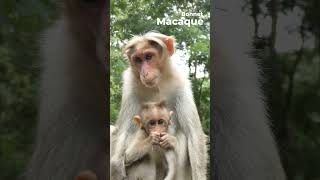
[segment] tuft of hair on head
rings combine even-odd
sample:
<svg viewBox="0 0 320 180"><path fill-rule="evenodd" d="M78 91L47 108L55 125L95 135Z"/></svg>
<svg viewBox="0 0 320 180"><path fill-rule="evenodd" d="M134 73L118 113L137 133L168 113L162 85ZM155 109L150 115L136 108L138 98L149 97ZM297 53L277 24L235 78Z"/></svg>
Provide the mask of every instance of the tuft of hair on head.
<svg viewBox="0 0 320 180"><path fill-rule="evenodd" d="M166 100L161 100L157 102L146 102L142 104L141 109L142 110L150 109L151 108L156 107L161 109L166 108L167 105Z"/></svg>
<svg viewBox="0 0 320 180"><path fill-rule="evenodd" d="M126 58L130 58L130 55L133 53L134 47L136 44L144 40L146 40L150 42L150 44L162 51L170 56L175 52L175 40L174 36L169 36L159 33L161 32L155 31L150 31L146 33L146 34L138 36L134 36L125 46L122 51Z"/></svg>
<svg viewBox="0 0 320 180"><path fill-rule="evenodd" d="M152 37L157 38L162 40L166 46L168 51L169 51L170 57L175 51L175 44L176 40L174 36L168 36L161 33L157 31L151 31L147 32L144 36L147 37Z"/></svg>
<svg viewBox="0 0 320 180"><path fill-rule="evenodd" d="M156 105L161 108L165 108L167 105L165 100L162 100Z"/></svg>
<svg viewBox="0 0 320 180"><path fill-rule="evenodd" d="M146 102L141 105L141 110L146 110L154 106L155 104L155 102Z"/></svg>
<svg viewBox="0 0 320 180"><path fill-rule="evenodd" d="M132 52L131 52L133 49L135 45L136 44L141 41L143 40L142 36L135 36L133 37L129 40L129 41L124 47L122 50L123 55L127 58L129 59L130 58L130 54L132 54Z"/></svg>

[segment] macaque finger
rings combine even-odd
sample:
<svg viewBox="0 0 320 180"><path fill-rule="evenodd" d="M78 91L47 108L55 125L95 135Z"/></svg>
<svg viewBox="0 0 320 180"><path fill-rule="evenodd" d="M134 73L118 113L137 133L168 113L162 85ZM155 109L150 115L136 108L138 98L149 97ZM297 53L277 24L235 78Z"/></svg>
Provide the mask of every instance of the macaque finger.
<svg viewBox="0 0 320 180"><path fill-rule="evenodd" d="M162 132L161 134L160 132L160 137L162 137L168 134L166 133L168 132Z"/></svg>
<svg viewBox="0 0 320 180"><path fill-rule="evenodd" d="M168 139L168 134L166 134L161 137L160 138L160 142L165 141Z"/></svg>
<svg viewBox="0 0 320 180"><path fill-rule="evenodd" d="M151 136L151 140L152 144L156 145L157 143L158 145L160 141L159 137L155 136Z"/></svg>
<svg viewBox="0 0 320 180"><path fill-rule="evenodd" d="M152 143L153 142L158 144L160 141L160 133L152 132L150 135L152 139Z"/></svg>
<svg viewBox="0 0 320 180"><path fill-rule="evenodd" d="M155 145L159 145L159 141L157 140L152 140L152 144Z"/></svg>
<svg viewBox="0 0 320 180"><path fill-rule="evenodd" d="M150 136L156 137L156 136L160 137L161 134L157 132L152 132L151 131Z"/></svg>
<svg viewBox="0 0 320 180"><path fill-rule="evenodd" d="M167 149L171 146L170 145L167 141L162 141L164 142L160 142L160 147L165 148L163 149Z"/></svg>

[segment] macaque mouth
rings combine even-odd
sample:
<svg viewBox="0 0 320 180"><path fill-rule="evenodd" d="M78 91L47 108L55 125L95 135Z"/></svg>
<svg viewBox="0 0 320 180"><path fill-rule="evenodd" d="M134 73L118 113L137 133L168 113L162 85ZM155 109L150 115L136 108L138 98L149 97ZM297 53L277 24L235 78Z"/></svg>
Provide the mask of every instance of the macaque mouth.
<svg viewBox="0 0 320 180"><path fill-rule="evenodd" d="M149 82L144 82L145 86L148 87L155 87L156 83L152 81L152 82L147 81Z"/></svg>
<svg viewBox="0 0 320 180"><path fill-rule="evenodd" d="M159 80L158 81L158 77L156 77L150 80L148 80L142 79L142 83L147 87L151 88L156 86L157 85Z"/></svg>

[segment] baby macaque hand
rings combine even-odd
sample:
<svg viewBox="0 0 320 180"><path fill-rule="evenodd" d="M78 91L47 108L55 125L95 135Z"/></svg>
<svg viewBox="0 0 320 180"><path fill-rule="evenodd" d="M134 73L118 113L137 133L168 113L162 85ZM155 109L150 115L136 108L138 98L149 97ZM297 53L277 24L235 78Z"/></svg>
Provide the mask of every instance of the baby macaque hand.
<svg viewBox="0 0 320 180"><path fill-rule="evenodd" d="M160 136L160 144L159 142L160 147L164 148L165 149L174 148L176 144L176 138L173 136L167 133L161 133Z"/></svg>
<svg viewBox="0 0 320 180"><path fill-rule="evenodd" d="M160 141L160 133L156 132L151 132L150 135L152 144L155 145L159 145Z"/></svg>

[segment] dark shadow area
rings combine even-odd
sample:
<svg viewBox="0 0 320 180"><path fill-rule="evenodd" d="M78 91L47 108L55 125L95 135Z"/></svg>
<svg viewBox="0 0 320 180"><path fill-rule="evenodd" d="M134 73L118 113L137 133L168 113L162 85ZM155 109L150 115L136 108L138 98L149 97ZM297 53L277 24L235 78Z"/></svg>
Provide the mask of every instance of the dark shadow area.
<svg viewBox="0 0 320 180"><path fill-rule="evenodd" d="M284 168L288 179L293 180L297 179L314 180L320 178L320 135L320 50L320 3L316 0L297 0L299 1L264 0L220 1L216 0L214 6L214 19L220 22L216 24L217 30L223 26L223 33L219 34L224 40L224 44L232 44L233 49L225 49L230 54L235 54L239 51L245 53L258 63L262 76L260 80L262 89L265 96L265 102L271 127L276 141ZM240 57L238 63L242 63Z"/></svg>

